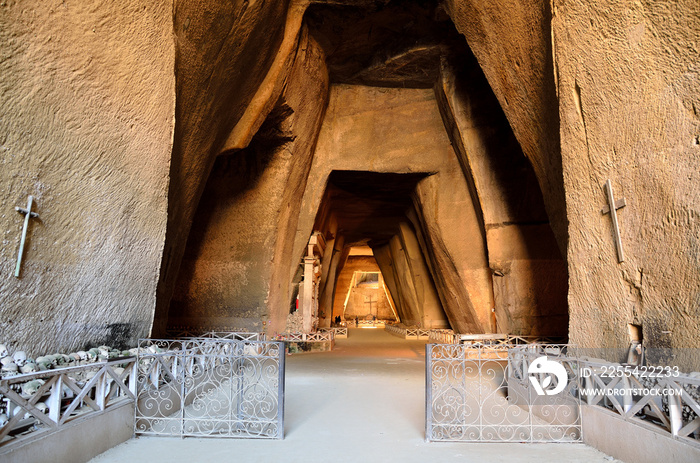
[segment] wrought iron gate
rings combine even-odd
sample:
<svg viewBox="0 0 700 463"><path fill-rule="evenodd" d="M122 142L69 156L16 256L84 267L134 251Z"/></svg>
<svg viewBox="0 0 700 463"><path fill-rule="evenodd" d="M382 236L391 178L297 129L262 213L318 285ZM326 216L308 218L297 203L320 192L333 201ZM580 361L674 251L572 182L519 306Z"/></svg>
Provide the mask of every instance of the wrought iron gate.
<svg viewBox="0 0 700 463"><path fill-rule="evenodd" d="M137 397L135 423L135 433L142 435L194 436L261 438L283 438L284 382L284 343L278 342L252 341L248 340L195 338L184 340L145 340L141 342L138 357Z"/></svg>
<svg viewBox="0 0 700 463"><path fill-rule="evenodd" d="M484 345L473 346L456 344L427 344L426 349L426 441L508 442L581 442L581 426L580 403L577 397L577 365L563 355L567 347L538 345L519 346L507 345L490 346ZM550 362L562 365L561 376L555 379L553 374L529 366L545 355ZM533 386L536 380L545 388L562 384L563 390L555 395L538 395Z"/></svg>

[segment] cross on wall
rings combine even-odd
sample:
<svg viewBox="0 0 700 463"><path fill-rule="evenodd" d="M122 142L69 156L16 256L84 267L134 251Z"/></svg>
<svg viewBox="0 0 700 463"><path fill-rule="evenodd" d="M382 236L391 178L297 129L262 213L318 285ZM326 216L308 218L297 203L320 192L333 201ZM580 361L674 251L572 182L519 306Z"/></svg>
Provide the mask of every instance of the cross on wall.
<svg viewBox="0 0 700 463"><path fill-rule="evenodd" d="M613 232L618 258L618 262L621 263L624 261L624 255L619 227L617 217L617 210L618 210L626 206L626 201L624 197L617 201L614 200L614 197L611 182L609 178L606 182L604 187L607 194L608 201L608 205L601 209L601 213L604 215L610 213L613 226Z"/></svg>
<svg viewBox="0 0 700 463"><path fill-rule="evenodd" d="M368 300L365 301L365 304L369 304L370 315L371 314L373 314L372 309L373 308L372 306L373 302L375 304L378 302L374 300L373 301L372 295L369 295Z"/></svg>
<svg viewBox="0 0 700 463"><path fill-rule="evenodd" d="M32 212L33 200L33 196L29 195L28 198L27 208L15 207L15 210L25 215L23 229L21 237L20 246L17 259L14 276L18 278L20 274L21 265L27 233L30 218L39 216L37 212Z"/></svg>

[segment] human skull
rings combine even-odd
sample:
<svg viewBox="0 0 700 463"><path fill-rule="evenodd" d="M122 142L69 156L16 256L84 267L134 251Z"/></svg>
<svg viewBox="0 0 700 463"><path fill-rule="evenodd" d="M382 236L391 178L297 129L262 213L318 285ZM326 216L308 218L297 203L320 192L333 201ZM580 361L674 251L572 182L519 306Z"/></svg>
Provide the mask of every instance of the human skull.
<svg viewBox="0 0 700 463"><path fill-rule="evenodd" d="M38 410L45 414L48 413L48 407L46 403L42 402L38 402L35 406Z"/></svg>
<svg viewBox="0 0 700 463"><path fill-rule="evenodd" d="M66 399L67 398L72 398L76 395L75 394L72 389L65 385L63 385L61 390L61 394L62 398Z"/></svg>
<svg viewBox="0 0 700 463"><path fill-rule="evenodd" d="M40 371L48 370L52 368L52 364L51 359L46 356L40 356L42 357L37 357L36 361L37 369Z"/></svg>
<svg viewBox="0 0 700 463"><path fill-rule="evenodd" d="M14 363L14 359L10 356L7 356L0 358L0 363L3 367L12 363Z"/></svg>
<svg viewBox="0 0 700 463"><path fill-rule="evenodd" d="M25 374L35 372L38 370L36 363L32 360L28 359L26 363L21 367L20 368L21 373Z"/></svg>
<svg viewBox="0 0 700 463"><path fill-rule="evenodd" d="M27 382L22 385L22 395L25 397L30 397L36 393L46 381L40 379L36 379Z"/></svg>
<svg viewBox="0 0 700 463"><path fill-rule="evenodd" d="M13 357L14 361L14 363L20 368L25 365L27 360L27 356L25 352L21 351L16 351Z"/></svg>
<svg viewBox="0 0 700 463"><path fill-rule="evenodd" d="M3 358L9 356L9 352L5 345L4 344L0 344L0 358Z"/></svg>
<svg viewBox="0 0 700 463"><path fill-rule="evenodd" d="M99 351L97 348L93 348L88 351L87 352L88 358L92 363L92 361L96 361L99 355Z"/></svg>
<svg viewBox="0 0 700 463"><path fill-rule="evenodd" d="M87 361L88 359L88 354L84 351L78 351L76 354L78 355L81 361Z"/></svg>
<svg viewBox="0 0 700 463"><path fill-rule="evenodd" d="M27 419L31 417L31 415L30 413L25 411L21 406L18 406L13 409L13 416L24 414L22 419Z"/></svg>
<svg viewBox="0 0 700 463"><path fill-rule="evenodd" d="M14 363L10 363L6 365L3 365L1 370L0 371L2 375L2 377L7 377L14 376L18 374L18 367Z"/></svg>

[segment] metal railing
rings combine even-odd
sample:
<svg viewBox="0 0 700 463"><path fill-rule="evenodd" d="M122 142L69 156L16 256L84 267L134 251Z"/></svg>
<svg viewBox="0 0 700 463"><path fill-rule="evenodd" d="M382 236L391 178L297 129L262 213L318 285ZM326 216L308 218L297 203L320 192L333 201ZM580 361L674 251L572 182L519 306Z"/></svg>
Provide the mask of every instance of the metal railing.
<svg viewBox="0 0 700 463"><path fill-rule="evenodd" d="M563 339L555 337L514 335L506 334L501 335L485 334L458 334L450 329L430 329L428 338L431 343L442 344L456 344L461 343L473 345L499 345L546 344L561 344Z"/></svg>
<svg viewBox="0 0 700 463"><path fill-rule="evenodd" d="M537 336L510 335L509 334L505 343L508 344L520 345L527 344L564 344L566 339L559 337Z"/></svg>
<svg viewBox="0 0 700 463"><path fill-rule="evenodd" d="M452 344L457 343L456 336L453 330L449 329L432 329L429 333L429 340L431 343L442 344Z"/></svg>
<svg viewBox="0 0 700 463"><path fill-rule="evenodd" d="M215 331L208 331L210 332L205 332L200 335L196 336L183 337L183 338L196 339L215 339L226 340L249 341L265 341L266 337L265 333L257 332L247 332Z"/></svg>
<svg viewBox="0 0 700 463"><path fill-rule="evenodd" d="M411 327L408 328L395 325L387 325L383 328L391 334L401 337L405 339L429 339L430 330L421 328Z"/></svg>
<svg viewBox="0 0 700 463"><path fill-rule="evenodd" d="M330 328L321 328L317 331L324 332L332 332L334 338L347 338L348 336L348 331L347 327L334 327Z"/></svg>
<svg viewBox="0 0 700 463"><path fill-rule="evenodd" d="M30 434L56 432L75 419L97 414L128 401L133 401L136 396L136 357L126 357L103 362L99 362L78 366L54 369L14 376L0 380L1 413L0 436L1 446L8 445Z"/></svg>
<svg viewBox="0 0 700 463"><path fill-rule="evenodd" d="M523 366L522 358L513 357L523 347L501 344L491 346L456 344L426 344L426 441L504 442L581 442L581 425L580 402L573 393L577 387L575 366L561 355L561 347L557 359L564 365L568 381L566 392L553 396L536 394L530 381L522 381L526 376L513 379L509 368L511 363ZM534 351L534 346L526 346Z"/></svg>
<svg viewBox="0 0 700 463"><path fill-rule="evenodd" d="M207 328L203 327L174 326L167 329L167 336L171 339L207 338L225 339L252 340L263 341L267 339L265 333L259 332L251 332L234 328L228 327Z"/></svg>
<svg viewBox="0 0 700 463"><path fill-rule="evenodd" d="M579 360L582 399L587 405L602 408L620 416L623 420L646 427L700 448L700 377L694 377L666 367L644 367Z"/></svg>
<svg viewBox="0 0 700 463"><path fill-rule="evenodd" d="M141 340L138 358L138 396L136 406L135 433L142 435L208 436L258 438L283 438L284 382L284 344L279 342L247 341L197 338L184 340Z"/></svg>
<svg viewBox="0 0 700 463"><path fill-rule="evenodd" d="M523 385L527 384L528 371L532 362L543 355L556 359L571 367L577 379L577 387L570 390L573 395L589 406L604 409L631 423L647 428L700 448L700 377L690 376L670 367L652 366L638 366L590 360L569 355L563 347L554 345L541 345L539 346L520 346L513 350L513 354L509 359L510 380Z"/></svg>
<svg viewBox="0 0 700 463"><path fill-rule="evenodd" d="M296 342L327 342L334 341L334 331L327 330L329 331L319 331L311 333L284 333L279 335L274 338L279 341Z"/></svg>

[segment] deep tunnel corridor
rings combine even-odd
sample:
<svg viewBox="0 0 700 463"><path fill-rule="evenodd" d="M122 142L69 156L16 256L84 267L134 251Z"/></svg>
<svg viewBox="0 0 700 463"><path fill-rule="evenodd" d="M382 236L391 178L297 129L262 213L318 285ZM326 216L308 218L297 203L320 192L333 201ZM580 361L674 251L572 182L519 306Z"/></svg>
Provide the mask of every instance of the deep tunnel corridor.
<svg viewBox="0 0 700 463"><path fill-rule="evenodd" d="M439 299L433 279L426 263L426 253L420 246L409 217L416 215L413 209L413 196L417 185L429 173L386 173L362 171L332 171L315 220L314 231L320 231L333 245L333 255L326 261L331 271L325 272L320 284L320 313L334 314L329 319L342 312L342 319L346 318L347 301L349 282L338 291L337 284L347 265L357 271L377 271L381 274L382 286L386 287L388 305L395 311L399 321L408 326L443 328L450 327ZM351 255L354 249L369 248L369 254L363 257ZM364 260L365 266L357 265ZM343 300L343 311L339 309ZM335 245L342 242L342 248Z"/></svg>
<svg viewBox="0 0 700 463"><path fill-rule="evenodd" d="M568 327L566 266L549 223L537 179L474 56L449 21L427 5L402 6L391 3L368 16L363 9L316 5L307 12L308 50L319 46L329 82L324 101L309 93L307 75L289 82L246 149L224 152L216 159L196 212L168 314L168 325L222 327L279 332L284 329L300 278L299 261L310 235L320 232L332 248L331 258L324 258L319 299L319 326L327 326L335 315L336 282L354 245L370 246L400 320L408 326L449 327L464 333L503 332L524 335L566 336ZM309 98L325 103L320 111ZM415 37L422 37L416 48Z"/></svg>

